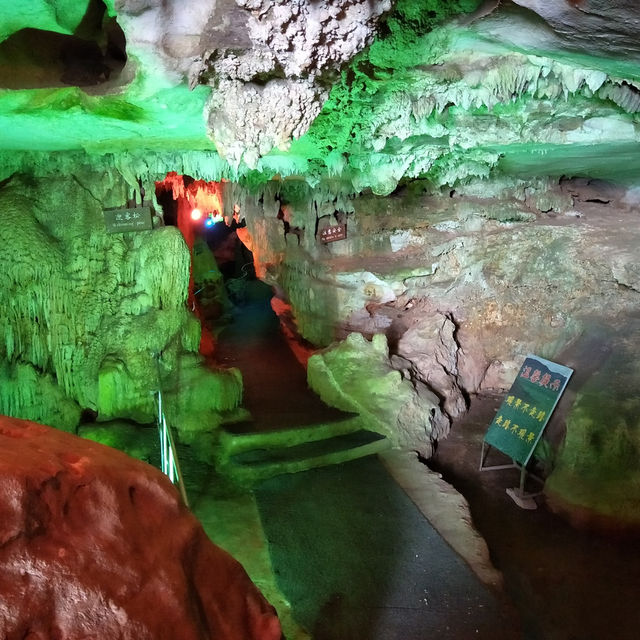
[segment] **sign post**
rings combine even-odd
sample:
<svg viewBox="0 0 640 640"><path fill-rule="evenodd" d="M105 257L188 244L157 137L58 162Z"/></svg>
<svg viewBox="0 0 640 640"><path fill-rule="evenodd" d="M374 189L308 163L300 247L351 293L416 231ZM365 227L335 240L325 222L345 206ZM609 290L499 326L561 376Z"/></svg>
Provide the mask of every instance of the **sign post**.
<svg viewBox="0 0 640 640"><path fill-rule="evenodd" d="M514 468L521 469L520 486L518 491L507 489L507 493L523 508L536 508L533 496L524 494L524 485L526 474L526 468L549 420L573 372L570 368L549 361L534 355L528 354L512 386L490 425L483 440L480 467L480 471ZM485 466L486 458L491 447L494 447L512 459L512 464Z"/></svg>

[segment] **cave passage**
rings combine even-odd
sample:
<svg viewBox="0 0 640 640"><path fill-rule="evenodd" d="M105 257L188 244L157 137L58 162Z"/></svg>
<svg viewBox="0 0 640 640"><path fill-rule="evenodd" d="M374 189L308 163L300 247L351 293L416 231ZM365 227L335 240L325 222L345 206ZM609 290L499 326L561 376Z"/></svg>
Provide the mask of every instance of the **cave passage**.
<svg viewBox="0 0 640 640"><path fill-rule="evenodd" d="M251 413L254 419L251 425L247 424L230 426L235 430L249 428L259 430L294 428L326 421L337 420L347 414L327 406L307 386L305 368L296 358L282 332L279 320L271 306L273 291L271 287L259 279L248 276L229 280L236 283L230 322L220 334L216 350L216 359L227 366L236 366L241 370L244 382L244 405ZM233 263L233 268L242 271L243 264Z"/></svg>

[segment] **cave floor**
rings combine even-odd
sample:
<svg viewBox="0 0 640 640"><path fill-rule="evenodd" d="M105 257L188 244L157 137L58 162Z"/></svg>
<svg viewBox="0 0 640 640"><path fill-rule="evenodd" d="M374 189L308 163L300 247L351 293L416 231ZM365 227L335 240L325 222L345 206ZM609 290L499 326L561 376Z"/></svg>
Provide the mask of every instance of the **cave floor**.
<svg viewBox="0 0 640 640"><path fill-rule="evenodd" d="M271 288L259 280L247 280L244 304L235 307L232 314L233 320L221 333L216 349L215 360L222 364L239 368L243 377L243 405L255 419L229 427L235 432L250 430L264 431L297 427L340 419L348 415L323 403L307 386L305 372L290 348L280 328L280 323L270 304L272 293Z"/></svg>
<svg viewBox="0 0 640 640"><path fill-rule="evenodd" d="M220 489L190 492L197 496L193 507L212 539L242 562L255 582L278 609L288 638L304 638L307 631L316 640L391 640L395 638L491 638L521 638L519 616L498 589L486 585L452 549L384 468L394 464L394 455L385 455L385 463L375 456L295 474L285 474L257 483L251 495ZM216 353L218 361L241 369L245 386L243 405L252 413L252 421L231 427L237 432L288 429L337 420L346 415L325 406L307 387L305 369L292 353L269 303L270 290L258 281L248 281L245 303L234 310L234 321L220 336ZM419 477L437 477L412 456L412 473ZM215 478L194 483L212 487Z"/></svg>
<svg viewBox="0 0 640 640"><path fill-rule="evenodd" d="M500 594L482 583L469 567L450 547L392 478L375 455L348 463L276 477L256 485L255 494L277 581L292 607L294 616L315 640L376 640L490 638L509 640L521 637L518 616Z"/></svg>

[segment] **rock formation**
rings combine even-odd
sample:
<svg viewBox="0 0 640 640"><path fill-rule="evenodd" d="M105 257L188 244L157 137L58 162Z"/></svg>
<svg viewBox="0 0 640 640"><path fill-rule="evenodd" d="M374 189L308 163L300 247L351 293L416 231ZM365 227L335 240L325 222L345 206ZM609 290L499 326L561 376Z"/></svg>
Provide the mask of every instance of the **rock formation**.
<svg viewBox="0 0 640 640"><path fill-rule="evenodd" d="M275 287L288 306L302 336L322 348L355 332L369 338L384 333L389 349L389 362L407 384L426 387L437 397L443 425L464 411L470 394L506 388L528 350L565 363L585 370L584 355L594 342L604 342L614 387L626 390L629 345L621 336L638 302L638 254L635 234L640 164L640 54L636 36L639 8L629 0L513 0L452 0L341 1L219 0L197 1L121 0L47 3L16 0L0 17L0 129L0 167L4 252L0 361L2 410L61 424L75 421L81 408L146 420L150 414L148 362L134 353L142 333L145 351L163 352L167 381L178 369L198 410L188 413L184 395L173 404L187 440L198 438L198 423L218 425L240 400L241 384L234 374L202 379L194 350L198 327L184 307L186 256L175 232L159 228L147 238L109 238L96 232L101 206L122 204L140 184L150 196L168 172L223 184L225 215L238 206L247 225L241 235L254 253L257 273ZM602 513L605 502L593 497L599 457L613 455L623 472L602 479L621 496L639 469L634 456L637 424L625 401L605 410L591 381L584 378L559 424L555 447L556 471L548 486L559 498ZM73 72L68 51L93 50L99 69ZM616 414L615 444L603 451L598 425L608 422ZM347 239L323 244L322 231L335 224L347 224ZM37 387L45 392L41 414L25 414ZM610 499L607 509L623 519L631 510L628 501ZM51 189L49 210L43 186L63 177L68 187ZM157 267L166 257L173 283L162 282ZM35 179L39 205L34 208L29 186Z"/></svg>
<svg viewBox="0 0 640 640"><path fill-rule="evenodd" d="M277 616L237 562L209 541L201 526L188 511L167 478L158 471L113 449L34 423L3 417L0 421L0 514L0 635L4 638L57 638L69 640L91 637L107 639L205 638L278 640L282 637Z"/></svg>
<svg viewBox="0 0 640 640"><path fill-rule="evenodd" d="M432 456L432 442L448 433L449 421L439 406L439 399L426 385L404 379L400 372L391 366L385 336L377 333L369 343L361 334L351 333L345 340L336 346L311 356L308 365L308 379L310 387L328 404L344 411L358 414L363 418L368 429L386 435L397 446L416 450L425 458Z"/></svg>
<svg viewBox="0 0 640 640"><path fill-rule="evenodd" d="M0 238L5 248L0 276L0 335L0 365L4 381L0 393L0 413L36 420L70 431L76 428L83 410L93 413L99 422L122 417L148 424L156 419L156 393L161 389L165 395L165 407L171 421L180 425L186 440L195 431L212 431L239 405L243 387L237 371L227 370L214 373L205 369L198 354L201 327L186 307L190 256L180 232L173 226L127 234L110 234L105 231L102 208L126 204L129 187L120 177L90 173L67 179L59 177L26 182L19 177L9 180L0 193ZM64 202L64 215L57 209Z"/></svg>

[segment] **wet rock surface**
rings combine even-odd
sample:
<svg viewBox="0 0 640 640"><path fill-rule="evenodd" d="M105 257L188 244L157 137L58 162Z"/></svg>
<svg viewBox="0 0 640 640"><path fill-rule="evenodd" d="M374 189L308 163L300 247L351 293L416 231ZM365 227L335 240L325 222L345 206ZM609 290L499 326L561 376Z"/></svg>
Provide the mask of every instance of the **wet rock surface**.
<svg viewBox="0 0 640 640"><path fill-rule="evenodd" d="M364 419L368 429L388 436L394 444L415 449L426 458L432 454L432 441L448 432L449 421L439 408L437 396L423 384L414 384L403 378L399 371L392 367L388 357L388 347L384 335L378 333L370 343L361 334L353 333L342 343L311 356L308 365L308 384L328 405L360 415Z"/></svg>
<svg viewBox="0 0 640 640"><path fill-rule="evenodd" d="M274 611L251 582L241 566L226 553L211 543L193 515L185 508L168 479L158 471L115 450L34 423L5 417L0 422L0 636L11 640L21 638L70 640L91 637L139 640L161 638L280 639L282 631Z"/></svg>
<svg viewBox="0 0 640 640"><path fill-rule="evenodd" d="M300 244L267 245L266 239L277 232L276 221L249 208L247 227L260 257L272 252L262 270L289 301L300 332L310 340L323 345L357 332L370 339L383 333L387 338L390 362L407 384L424 385L434 396L447 427L432 430L436 439L448 433L448 421L462 415L472 394L507 390L527 354L533 353L572 367L576 373L562 414L567 426L556 433L551 454L557 465L548 484L559 511L584 521L586 512L631 524L640 518L635 491L638 462L637 410L633 390L637 385L632 353L637 331L638 274L637 191L599 181L576 179L556 181L506 181L502 184L473 183L439 194L426 194L409 188L388 199L368 196L353 199L346 240L326 245L305 235ZM407 434L421 434L420 420L414 420ZM361 376L370 377L371 367L365 367Z"/></svg>

